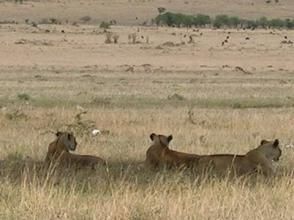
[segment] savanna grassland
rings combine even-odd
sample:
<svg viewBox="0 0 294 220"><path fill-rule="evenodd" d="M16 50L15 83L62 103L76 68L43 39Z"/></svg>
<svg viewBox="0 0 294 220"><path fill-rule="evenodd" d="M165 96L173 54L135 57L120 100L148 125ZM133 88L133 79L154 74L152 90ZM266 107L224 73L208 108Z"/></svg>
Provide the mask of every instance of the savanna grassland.
<svg viewBox="0 0 294 220"><path fill-rule="evenodd" d="M294 55L293 44L284 41L294 41L294 32L283 30L224 30L129 26L113 26L108 31L120 36L117 44L105 44L106 33L95 24L40 24L36 27L29 22L17 24L0 24L0 219L262 219L293 219L294 214L293 161L294 156L293 141L294 119ZM155 172L144 168L145 153L151 143L149 136L152 132L173 135L171 149L199 154L220 153L245 153L259 144L261 140L279 138L283 154L277 165L276 175L271 178L258 177L254 178L221 179L197 176L190 172L163 171ZM96 155L108 160L108 167L95 170L63 171L46 171L42 166L49 144L55 138L51 131L74 130L78 143L76 153ZM26 2L23 6L5 2L0 4L1 11L10 10L10 17L22 19L30 15L25 11L17 15L18 7L26 7L35 12L31 14L33 18L49 17L36 12L43 2ZM281 0L272 16L277 17L288 9ZM146 2L127 1L143 11ZM126 5L122 10L122 19L128 25L128 18ZM217 6L198 4L209 13ZM94 136L90 133L93 128L101 129L101 134ZM245 7L245 2L230 6L236 9ZM136 32L135 45L127 36ZM187 6L173 5L185 12ZM149 1L152 7L158 2L162 3L166 1ZM49 8L59 3L47 3ZM74 18L76 8L69 14ZM58 19L64 19L59 13L56 9ZM122 2L113 1L114 6ZM229 40L222 46L224 39ZM259 12L253 10L254 16ZM263 10L270 14L271 10Z"/></svg>

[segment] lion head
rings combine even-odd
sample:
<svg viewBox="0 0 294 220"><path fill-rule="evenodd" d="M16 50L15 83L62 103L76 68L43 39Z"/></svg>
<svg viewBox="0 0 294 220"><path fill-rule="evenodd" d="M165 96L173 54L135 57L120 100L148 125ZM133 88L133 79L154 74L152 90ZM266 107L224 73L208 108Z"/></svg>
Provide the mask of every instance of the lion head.
<svg viewBox="0 0 294 220"><path fill-rule="evenodd" d="M62 132L58 131L56 134L57 140L57 144L61 144L66 147L65 151L75 151L77 144L76 139L72 132Z"/></svg>
<svg viewBox="0 0 294 220"><path fill-rule="evenodd" d="M152 141L154 145L158 145L157 144L168 147L169 145L169 144L173 138L173 136L171 135L167 136L159 134L158 135L154 133L152 133L151 135L150 133L150 138Z"/></svg>
<svg viewBox="0 0 294 220"><path fill-rule="evenodd" d="M273 140L275 141L262 140L259 147L257 148L260 150L264 153L266 158L270 160L277 161L278 161L282 154L282 152L279 146L279 140L277 139Z"/></svg>

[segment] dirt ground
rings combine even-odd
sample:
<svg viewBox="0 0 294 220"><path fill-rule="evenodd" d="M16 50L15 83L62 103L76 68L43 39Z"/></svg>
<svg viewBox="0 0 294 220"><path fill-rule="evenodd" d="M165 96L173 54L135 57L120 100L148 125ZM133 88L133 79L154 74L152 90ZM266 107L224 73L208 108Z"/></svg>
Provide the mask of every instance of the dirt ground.
<svg viewBox="0 0 294 220"><path fill-rule="evenodd" d="M45 18L56 18L63 21L67 20L70 22L79 21L81 17L88 16L92 18L90 22L98 22L110 20L116 20L121 25L136 25L148 22L158 14L157 7L164 7L169 11L179 12L191 14L202 13L211 15L222 14L234 15L245 18L258 18L264 16L271 18L293 18L293 12L294 2L291 0L279 0L277 4L275 0L271 0L271 3L266 3L266 0L220 0L216 1L198 0L187 0L183 1L173 0L90 0L62 0L32 1L23 1L23 4L15 4L13 0L8 1L2 0L0 3L0 20L10 20L23 21L27 19L34 21L39 21Z"/></svg>

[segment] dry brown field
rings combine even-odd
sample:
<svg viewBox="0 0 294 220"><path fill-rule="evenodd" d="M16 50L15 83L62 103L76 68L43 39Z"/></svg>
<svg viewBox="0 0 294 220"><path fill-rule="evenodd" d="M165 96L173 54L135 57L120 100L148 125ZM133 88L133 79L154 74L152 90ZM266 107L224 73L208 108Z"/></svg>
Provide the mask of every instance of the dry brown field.
<svg viewBox="0 0 294 220"><path fill-rule="evenodd" d="M25 1L24 5L0 1L0 20L17 20L20 24L0 24L0 219L205 219L294 219L293 161L294 155L293 141L294 119L294 45L282 43L285 36L294 42L294 31L280 30L264 30L194 29L139 26L140 22L153 17L157 14L156 7L164 6L171 10L192 12L198 9L207 14L237 14L243 17L257 17L261 15L284 18L292 14L294 6L291 0L269 5L261 1L254 1L255 7L251 7L252 1L188 1L180 3L176 1L122 1ZM283 153L274 177L240 178L235 179L200 177L188 172L162 171L154 172L142 167L146 151L151 143L149 136L152 132L173 135L171 149L199 154L220 153L233 153L244 154L259 144L262 139L279 139ZM48 144L55 138L51 131L71 129L76 133L78 144L76 153L99 155L108 161L108 167L95 170L85 170L45 173L40 167L46 155ZM118 44L105 44L106 35L96 22L108 19L121 19L121 24L111 27L110 32L119 35ZM40 24L36 27L24 23L25 18L38 21L45 17L54 17L62 20L69 19L69 24L55 25ZM71 25L75 21L86 14L94 19L87 24ZM136 44L131 43L127 36L133 33L137 34ZM93 127L103 131L97 136L90 135ZM87 111L80 121L75 117L82 111ZM139 21L130 16L130 12L138 13ZM222 42L228 35L230 40L224 46ZM193 34L193 42L188 41ZM230 5L222 8L221 4Z"/></svg>

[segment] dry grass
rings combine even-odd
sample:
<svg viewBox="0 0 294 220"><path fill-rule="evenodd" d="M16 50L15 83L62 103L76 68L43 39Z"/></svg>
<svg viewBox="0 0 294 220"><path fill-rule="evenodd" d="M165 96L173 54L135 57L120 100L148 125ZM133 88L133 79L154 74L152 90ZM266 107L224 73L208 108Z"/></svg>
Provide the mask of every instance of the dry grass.
<svg viewBox="0 0 294 220"><path fill-rule="evenodd" d="M157 132L167 134L171 133L176 137L171 147L182 151L200 153L220 153L225 152L244 153L257 145L262 138L272 139L276 137L281 139L283 146L292 142L293 118L292 108L233 109L228 106L221 108L211 105L201 108L196 106L192 109L193 113L189 120L189 106L180 104L185 100L168 100L167 96L176 82L188 81L188 76L184 74L175 79L173 74L164 73L164 85L152 82L156 79L161 80L162 74L149 76L141 75L136 77L128 73L123 74L125 82L139 92L135 97L121 97L127 102L134 102L133 105L99 105L87 107L88 112L82 119L94 121L97 128L109 130L110 134L93 137L77 133L79 145L77 151L81 153L87 153L99 155L109 161L109 170L100 169L93 173L87 170L76 173L68 171L63 174L54 173L48 179L43 170L38 170L39 163L30 161L26 156L30 156L33 161L40 161L44 159L48 144L55 136L45 132L51 129L64 129L66 125L75 123L75 116L80 110L74 106L91 102L94 94L86 93L83 97L71 96L79 91L93 91L91 85L97 86L87 78L78 83L75 77L79 77L77 73L69 78L65 75L56 83L50 72L42 76L48 79L45 84L33 81L29 83L24 82L22 89L30 94L31 100L25 102L16 98L19 91L12 92L1 114L1 159L1 179L0 188L2 197L0 206L1 219L26 219L30 218L43 219L179 219L291 219L293 215L293 161L294 151L284 147L278 175L275 179L267 180L262 178L230 180L226 179L200 179L188 172L183 173L163 172L155 173L141 168L140 163L145 159L145 152L150 142L148 137L151 132ZM121 75L96 74L97 79L111 76L111 80L105 80L104 89L99 89L97 95L112 98ZM226 95L227 100L244 95L241 91L230 93L230 89L237 88L242 84L253 85L247 77L233 83L229 89L224 81L232 79L226 77L217 85ZM5 115L16 109L27 117L12 120ZM210 91L216 95L208 95L206 99L214 99L217 95L209 83L200 85L204 91ZM279 85L273 86L272 92L277 91L276 100L282 100L284 95ZM163 98L159 102L146 104L145 101L155 99L156 94L151 94L150 87ZM57 99L59 103L55 107L43 105L46 99ZM189 86L185 86L180 90L184 97L189 97ZM11 78L4 91L17 82L18 77ZM61 103L67 99L74 102L66 107ZM254 85L260 88L264 86L256 80ZM265 98L267 91L256 95ZM199 95L199 91L190 94L191 97ZM166 103L175 102L173 107ZM140 83L140 78L144 78L144 83ZM30 73L22 75L29 78ZM140 100L144 93L146 99ZM43 99L37 99L38 94ZM2 83L6 76L2 76ZM275 106L275 99L271 103ZM122 82L120 90L124 87ZM35 165L36 169L31 168Z"/></svg>
<svg viewBox="0 0 294 220"><path fill-rule="evenodd" d="M9 46L1 45L5 50L1 53L21 55L22 50L31 55L30 60L2 56L0 72L0 219L277 219L293 219L294 214L293 167L294 150L285 146L293 142L293 122L294 88L293 65L289 48L279 48L278 36L267 35L268 41L261 46L255 42L249 45L240 59L236 48L222 49L218 46L210 57L207 52L211 44L219 45L219 32L208 31L203 34L208 37L198 42L198 48L182 45L162 49L158 52L157 45L175 39L163 30L146 30L152 37L150 48L142 49L142 44L128 44L127 31L119 29L120 39L117 45L104 45L104 35L98 37L90 32L69 34L67 42L54 33L45 36L26 32L20 25L15 30L29 38L35 36L53 41L55 46L30 47L25 44L14 44L16 37L8 31L12 38L2 37ZM218 179L196 176L188 171L180 173L169 171L154 172L144 169L141 165L150 142L148 135L152 132L175 135L171 148L181 151L197 153L244 153L258 145L261 139L280 138L282 145L283 155L279 163L277 176L270 179L262 178ZM77 153L98 155L109 162L108 169L55 172L47 174L42 167L48 144L55 138L48 130L65 129L69 127L76 131L78 146ZM94 137L89 134L94 124L97 129L109 131ZM265 32L250 32L250 36L260 41ZM197 59L211 65L201 66L192 64ZM82 108L87 112L79 120L76 116ZM241 66L252 74L241 72L234 66ZM237 32L235 42L247 35ZM152 64L140 63L140 59L151 60ZM258 47L271 48L269 52L265 52ZM63 56L55 56L61 48ZM166 32L181 32L175 28ZM97 49L101 57L94 57ZM91 66L84 66L89 59ZM258 62L257 56L265 58ZM92 64L100 61L98 67Z"/></svg>

